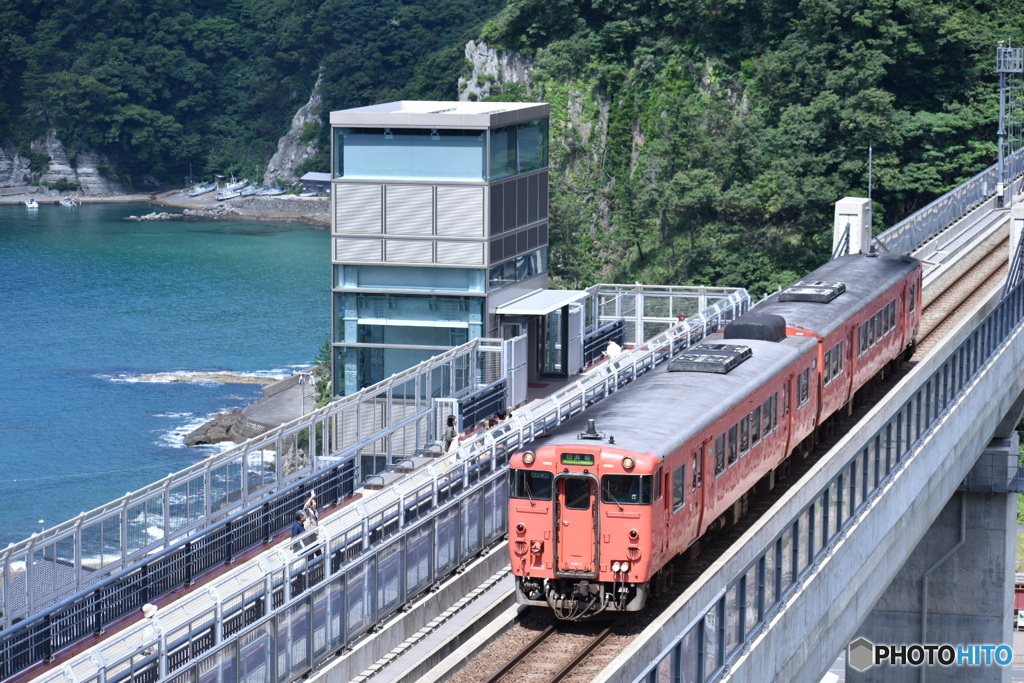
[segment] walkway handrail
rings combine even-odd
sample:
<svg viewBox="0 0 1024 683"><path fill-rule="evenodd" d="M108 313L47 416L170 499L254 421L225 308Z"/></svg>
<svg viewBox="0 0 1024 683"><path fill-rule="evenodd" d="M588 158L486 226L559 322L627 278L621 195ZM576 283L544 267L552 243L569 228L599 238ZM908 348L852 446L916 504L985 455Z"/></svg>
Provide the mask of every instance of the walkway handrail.
<svg viewBox="0 0 1024 683"><path fill-rule="evenodd" d="M424 506L433 509L465 491L469 495L490 474L506 466L510 453L657 366L702 336L749 309L749 294L738 289L700 314L661 333L639 347L629 351L537 404L520 411L493 430L476 432L460 446L463 463L434 475L425 483L423 476L411 475L377 495L365 506L359 503L330 518L330 527L344 526L344 531L331 537L331 545L341 544L345 550L336 562L400 542L417 520L433 518L433 512L424 516ZM149 602L190 582L196 575L231 560L242 549L267 541L290 523L289 519L308 487L317 488L319 498L333 503L354 493L350 464L360 456L354 451L330 469L304 479L236 515L223 519L199 536L163 550L0 633L0 678L11 676L133 612ZM497 524L494 533L504 535L504 528ZM433 491L429 496L421 495L427 485Z"/></svg>
<svg viewBox="0 0 1024 683"><path fill-rule="evenodd" d="M909 254L940 232L947 228L985 200L995 195L998 175L998 167L995 163L965 183L950 191L875 237L875 241L884 246L888 252L903 254ZM1005 159L1008 178L1006 196L1013 197L1013 183L1024 171L1024 147Z"/></svg>

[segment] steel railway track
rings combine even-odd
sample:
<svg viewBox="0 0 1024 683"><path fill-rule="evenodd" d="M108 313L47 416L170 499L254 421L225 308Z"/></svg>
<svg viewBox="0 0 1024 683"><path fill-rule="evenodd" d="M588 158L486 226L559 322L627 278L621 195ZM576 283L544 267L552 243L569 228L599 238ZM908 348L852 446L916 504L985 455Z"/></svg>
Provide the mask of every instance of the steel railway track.
<svg viewBox="0 0 1024 683"><path fill-rule="evenodd" d="M557 683L564 680L596 649L612 634L612 627L605 628L595 635L590 637L569 633L566 625L560 623L549 625L517 653L494 674L487 679L487 683L510 680L546 681L550 683Z"/></svg>

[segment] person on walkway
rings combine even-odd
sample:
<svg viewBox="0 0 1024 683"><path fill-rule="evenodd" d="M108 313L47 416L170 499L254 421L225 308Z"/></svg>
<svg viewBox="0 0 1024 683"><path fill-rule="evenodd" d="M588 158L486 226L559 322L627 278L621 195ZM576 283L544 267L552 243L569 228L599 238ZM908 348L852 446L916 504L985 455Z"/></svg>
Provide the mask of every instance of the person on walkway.
<svg viewBox="0 0 1024 683"><path fill-rule="evenodd" d="M457 440L458 434L456 427L456 419L454 415L448 415L446 422L446 427L444 433L444 453L446 454L450 452L453 443Z"/></svg>
<svg viewBox="0 0 1024 683"><path fill-rule="evenodd" d="M308 530L318 526L319 520L316 498L316 493L315 489L311 489L308 496L304 502L302 511L306 518L304 526Z"/></svg>
<svg viewBox="0 0 1024 683"><path fill-rule="evenodd" d="M295 538L302 535L306 532L305 521L306 523L306 514L302 511L298 511L295 516L295 520L291 526L291 538ZM297 542L292 545L292 549L294 552L298 552L302 546L300 542Z"/></svg>
<svg viewBox="0 0 1024 683"><path fill-rule="evenodd" d="M602 355L610 360L614 359L622 353L622 347L613 340L609 339L606 349Z"/></svg>
<svg viewBox="0 0 1024 683"><path fill-rule="evenodd" d="M159 633L154 622L154 618L158 611L158 607L150 603L145 603L141 609L144 619L143 627L140 634L143 644L142 654L150 655L154 654L158 651L159 643Z"/></svg>

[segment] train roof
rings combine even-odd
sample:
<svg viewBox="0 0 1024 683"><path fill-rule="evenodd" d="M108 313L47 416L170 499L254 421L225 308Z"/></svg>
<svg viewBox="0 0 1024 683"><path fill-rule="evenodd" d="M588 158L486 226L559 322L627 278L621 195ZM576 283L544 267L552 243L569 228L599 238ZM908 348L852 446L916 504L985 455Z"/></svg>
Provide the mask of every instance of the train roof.
<svg viewBox="0 0 1024 683"><path fill-rule="evenodd" d="M537 446L580 444L592 446L602 442L578 438L586 429L588 419L594 419L597 431L614 438L615 447L642 453L649 451L663 458L703 431L731 407L736 405L816 345L817 341L808 337L790 337L780 342L753 340L709 340L716 344L751 348L752 355L725 375L708 372L668 372L669 361L604 399L535 442ZM700 351L701 344L692 348Z"/></svg>
<svg viewBox="0 0 1024 683"><path fill-rule="evenodd" d="M774 294L751 308L750 313L762 315L769 314L778 315L784 318L788 326L812 331L824 337L836 330L852 313L861 309L876 299L919 266L919 262L911 257L889 254L868 255L864 254L851 254L831 260L801 279L800 283L841 283L846 289L827 303L803 300L785 300L788 290Z"/></svg>

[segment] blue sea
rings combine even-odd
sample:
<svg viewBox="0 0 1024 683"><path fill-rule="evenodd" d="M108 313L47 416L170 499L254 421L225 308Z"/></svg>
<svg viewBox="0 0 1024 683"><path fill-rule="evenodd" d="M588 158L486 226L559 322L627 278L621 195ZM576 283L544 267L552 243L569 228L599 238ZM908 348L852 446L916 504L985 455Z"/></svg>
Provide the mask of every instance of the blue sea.
<svg viewBox="0 0 1024 683"><path fill-rule="evenodd" d="M159 373L225 372L282 377L312 363L317 350L330 333L330 231L303 225L229 220L130 222L123 217L153 212L150 205L85 205L77 207L43 206L32 212L21 206L0 206L0 547L67 520L186 467L228 446L186 449L181 438L217 412L250 404L261 396L259 385L149 381L146 376Z"/></svg>

